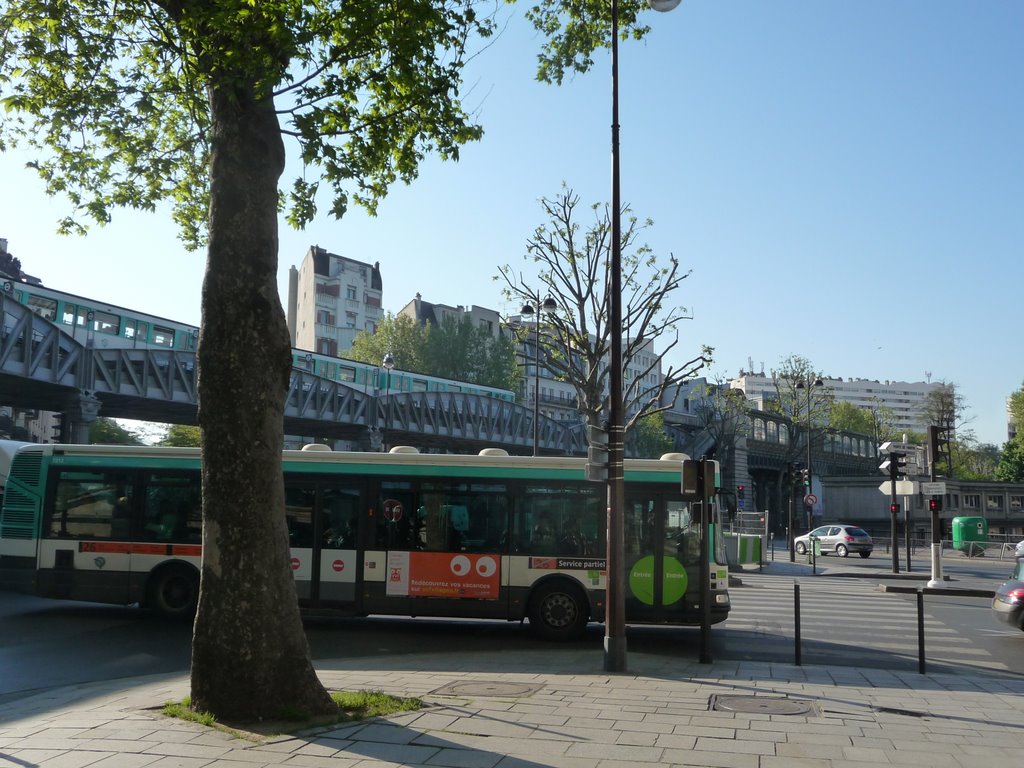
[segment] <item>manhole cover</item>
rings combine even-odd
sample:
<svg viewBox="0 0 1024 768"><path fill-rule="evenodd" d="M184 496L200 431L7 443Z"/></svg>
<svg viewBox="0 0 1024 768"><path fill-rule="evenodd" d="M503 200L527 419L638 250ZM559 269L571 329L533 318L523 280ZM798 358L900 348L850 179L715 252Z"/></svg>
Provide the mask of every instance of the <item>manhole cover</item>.
<svg viewBox="0 0 1024 768"><path fill-rule="evenodd" d="M817 707L809 701L773 697L753 696L720 696L716 695L711 697L710 709L718 711L767 714L774 715L787 715L818 714Z"/></svg>
<svg viewBox="0 0 1024 768"><path fill-rule="evenodd" d="M532 684L496 681L466 681L453 683L442 687L432 692L436 695L457 696L498 697L521 697L531 695L544 686L537 684Z"/></svg>

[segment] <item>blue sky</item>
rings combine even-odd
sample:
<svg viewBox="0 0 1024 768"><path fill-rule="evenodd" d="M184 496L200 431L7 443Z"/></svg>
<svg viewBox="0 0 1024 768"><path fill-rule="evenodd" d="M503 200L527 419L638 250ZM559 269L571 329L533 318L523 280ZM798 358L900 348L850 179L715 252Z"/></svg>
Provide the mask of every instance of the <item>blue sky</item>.
<svg viewBox="0 0 1024 768"><path fill-rule="evenodd" d="M1005 435L1005 398L1024 383L1021 290L1024 276L1024 4L1017 0L775 0L771 2L686 0L671 14L648 14L652 35L620 47L621 188L623 201L655 223L644 238L659 255L675 254L692 273L675 298L694 315L679 326L682 342L669 360L682 363L707 343L716 349L709 376L735 376L742 367L769 372L790 354L803 355L828 376L912 381L945 380L960 386L978 439L1002 445ZM482 141L463 149L460 163L428 160L413 185L396 187L373 219L354 209L341 223L325 218L299 233L282 224L279 276L283 297L288 271L313 243L355 259L382 264L385 309L396 312L419 291L427 301L508 309L493 278L500 264L522 265L526 239L543 220L537 200L570 185L587 203L610 199L610 83L608 54L597 54L595 71L555 87L534 82L537 39L515 9L502 8L505 30L471 65L463 95L487 131ZM111 224L82 238L52 234L65 203L48 199L20 153L0 154L0 233L26 270L54 287L189 322L197 322L205 254L184 251L166 214L117 213Z"/></svg>

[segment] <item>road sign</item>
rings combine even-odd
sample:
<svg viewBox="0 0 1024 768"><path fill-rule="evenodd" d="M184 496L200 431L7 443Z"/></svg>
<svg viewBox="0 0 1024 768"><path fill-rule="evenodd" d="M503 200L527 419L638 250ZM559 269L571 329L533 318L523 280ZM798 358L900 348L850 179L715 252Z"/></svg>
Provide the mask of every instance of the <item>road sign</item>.
<svg viewBox="0 0 1024 768"><path fill-rule="evenodd" d="M812 506L817 503L817 498L815 494L810 493L804 496L803 502L807 506Z"/></svg>
<svg viewBox="0 0 1024 768"><path fill-rule="evenodd" d="M901 452L906 453L911 451L914 447L916 447L904 442L888 441L879 446L879 454L885 454L895 452Z"/></svg>
<svg viewBox="0 0 1024 768"><path fill-rule="evenodd" d="M899 480L895 482L896 491L896 495L902 496L915 495L918 491L918 481ZM879 485L879 491L888 495L892 490L892 481L886 481Z"/></svg>
<svg viewBox="0 0 1024 768"><path fill-rule="evenodd" d="M920 487L921 493L925 495L946 495L946 482L921 482Z"/></svg>

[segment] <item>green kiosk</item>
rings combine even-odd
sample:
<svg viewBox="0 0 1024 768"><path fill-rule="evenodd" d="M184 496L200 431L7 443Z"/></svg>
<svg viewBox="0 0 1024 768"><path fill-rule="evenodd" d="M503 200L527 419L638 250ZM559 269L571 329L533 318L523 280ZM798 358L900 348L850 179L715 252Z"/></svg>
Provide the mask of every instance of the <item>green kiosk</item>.
<svg viewBox="0 0 1024 768"><path fill-rule="evenodd" d="M969 557L984 555L985 545L988 541L988 525L985 517L975 516L954 517L952 521L952 536L953 548L964 553Z"/></svg>

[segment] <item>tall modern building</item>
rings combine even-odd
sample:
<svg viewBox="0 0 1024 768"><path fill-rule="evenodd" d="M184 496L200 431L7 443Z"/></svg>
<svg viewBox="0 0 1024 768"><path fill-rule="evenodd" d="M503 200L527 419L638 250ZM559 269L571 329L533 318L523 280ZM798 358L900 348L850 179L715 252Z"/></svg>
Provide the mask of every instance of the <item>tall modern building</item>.
<svg viewBox="0 0 1024 768"><path fill-rule="evenodd" d="M937 383L884 381L860 379L822 378L823 383L833 394L836 402L847 402L864 409L882 406L892 410L895 429L923 433L927 431L928 424L924 423L923 409L928 395L942 386ZM743 390L747 399L760 403L777 398L774 380L763 373L758 374L741 371L740 376L729 381L729 387Z"/></svg>
<svg viewBox="0 0 1024 768"><path fill-rule="evenodd" d="M331 253L318 246L311 246L298 270L294 267L290 268L287 318L293 346L300 349L336 356L351 348L355 337L360 331L375 332L382 317L382 284L379 263L370 264Z"/></svg>

